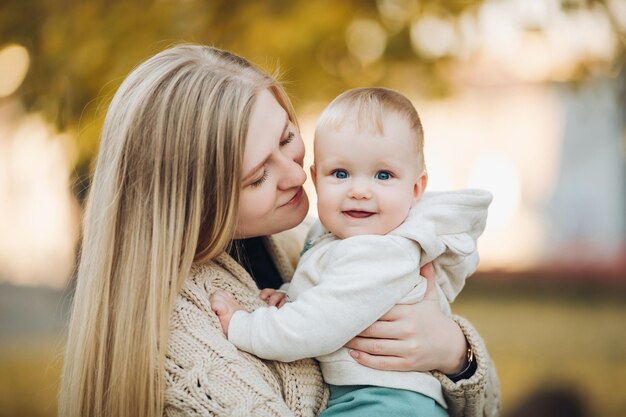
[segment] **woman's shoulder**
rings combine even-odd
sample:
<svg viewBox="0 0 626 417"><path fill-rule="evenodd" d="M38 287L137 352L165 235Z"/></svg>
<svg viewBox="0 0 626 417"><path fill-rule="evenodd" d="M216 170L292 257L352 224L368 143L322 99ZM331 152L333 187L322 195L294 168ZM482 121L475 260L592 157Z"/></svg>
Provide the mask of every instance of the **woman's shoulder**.
<svg viewBox="0 0 626 417"><path fill-rule="evenodd" d="M180 324L183 328L187 328L187 324L180 321L195 320L196 316L200 317L201 321L205 321L213 315L209 301L210 295L217 289L216 283L227 278L226 273L213 261L207 263L193 266L183 283L174 302L172 314L173 328ZM219 322L215 321L216 328L218 328Z"/></svg>
<svg viewBox="0 0 626 417"><path fill-rule="evenodd" d="M228 274L215 261L210 261L205 263L193 265L179 292L179 296L203 296L212 294L215 289L215 285L220 281L228 278Z"/></svg>
<svg viewBox="0 0 626 417"><path fill-rule="evenodd" d="M172 317L176 318L181 315L188 319L192 318L194 315L199 314L204 316L212 314L209 299L210 295L220 286L219 283L230 279L229 274L214 261L210 261L202 264L194 264L179 290L173 306Z"/></svg>
<svg viewBox="0 0 626 417"><path fill-rule="evenodd" d="M183 306L189 304L196 310L213 315L208 298L217 290L223 290L232 294L242 306L251 310L265 305L259 297L259 289L250 274L226 252L210 261L193 265L178 294L174 307L174 311Z"/></svg>

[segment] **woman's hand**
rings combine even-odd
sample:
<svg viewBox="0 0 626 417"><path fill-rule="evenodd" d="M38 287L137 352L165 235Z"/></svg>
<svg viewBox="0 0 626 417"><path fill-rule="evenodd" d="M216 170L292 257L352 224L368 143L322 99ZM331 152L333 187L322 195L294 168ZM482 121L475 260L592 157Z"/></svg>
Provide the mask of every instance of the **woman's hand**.
<svg viewBox="0 0 626 417"><path fill-rule="evenodd" d="M458 325L440 310L437 290L435 286L435 275L433 266L429 263L421 268L420 274L427 279L427 290L423 301L410 305L397 305L377 321L344 346L353 350L349 353L359 363L374 369L404 371L424 371L437 370L450 375L461 371L466 364L467 341Z"/></svg>
<svg viewBox="0 0 626 417"><path fill-rule="evenodd" d="M243 308L235 299L231 294L225 291L218 290L211 295L209 300L211 305L211 309L216 313L220 322L223 331L226 336L228 336L228 329L230 321L234 313L239 310L243 310Z"/></svg>

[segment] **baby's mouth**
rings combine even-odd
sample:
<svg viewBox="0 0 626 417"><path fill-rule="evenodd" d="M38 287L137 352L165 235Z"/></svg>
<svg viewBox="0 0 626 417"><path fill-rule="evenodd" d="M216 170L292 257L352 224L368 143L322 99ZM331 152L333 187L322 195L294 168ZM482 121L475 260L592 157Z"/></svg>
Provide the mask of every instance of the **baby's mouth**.
<svg viewBox="0 0 626 417"><path fill-rule="evenodd" d="M353 218L366 218L371 216L375 214L376 213L365 211L353 210L349 210L347 211L343 211L342 213L347 216Z"/></svg>

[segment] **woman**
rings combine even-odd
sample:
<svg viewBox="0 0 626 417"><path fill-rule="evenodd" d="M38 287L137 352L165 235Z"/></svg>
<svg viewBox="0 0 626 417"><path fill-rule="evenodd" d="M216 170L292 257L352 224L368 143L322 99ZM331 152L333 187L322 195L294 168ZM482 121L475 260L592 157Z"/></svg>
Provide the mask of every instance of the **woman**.
<svg viewBox="0 0 626 417"><path fill-rule="evenodd" d="M302 167L304 148L290 101L278 83L240 57L221 50L199 46L180 46L161 52L135 69L121 85L109 108L104 125L98 159L85 216L83 242L60 396L60 415L65 417L92 416L290 416L312 416L323 410L328 395L314 360L286 363L264 361L235 349L224 337L208 300L214 290L223 289L233 293L241 304L251 309L263 304L258 287L276 287L291 276L302 243L299 225L307 215L308 201L302 187L306 177ZM442 382L451 415L496 415L498 402L497 379L480 337L464 319L450 320L424 302L414 306L397 306L348 345L358 352L361 364L385 369L412 370L438 369L448 374L462 373L452 380L440 372L435 372ZM466 359L468 341L474 358Z"/></svg>

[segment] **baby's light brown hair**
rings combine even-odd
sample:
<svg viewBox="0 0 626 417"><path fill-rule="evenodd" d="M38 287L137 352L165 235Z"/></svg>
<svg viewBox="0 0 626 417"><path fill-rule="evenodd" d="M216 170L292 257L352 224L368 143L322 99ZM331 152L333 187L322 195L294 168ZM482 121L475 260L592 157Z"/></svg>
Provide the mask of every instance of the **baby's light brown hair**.
<svg viewBox="0 0 626 417"><path fill-rule="evenodd" d="M415 134L417 150L419 157L419 171L425 171L424 152L423 153L424 138L422 125L418 113L410 100L397 91L380 87L368 87L348 90L336 97L324 110L317 121L315 133L315 140L328 129L338 129L345 121L354 121L358 129L384 135L384 126L383 122L384 116L393 113L407 121L411 130Z"/></svg>

